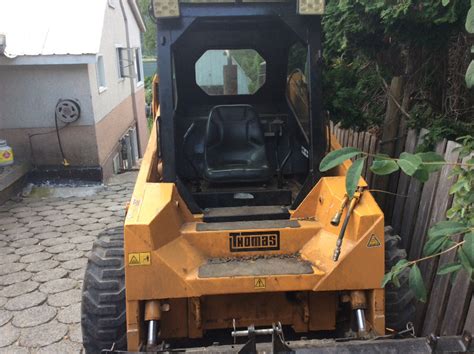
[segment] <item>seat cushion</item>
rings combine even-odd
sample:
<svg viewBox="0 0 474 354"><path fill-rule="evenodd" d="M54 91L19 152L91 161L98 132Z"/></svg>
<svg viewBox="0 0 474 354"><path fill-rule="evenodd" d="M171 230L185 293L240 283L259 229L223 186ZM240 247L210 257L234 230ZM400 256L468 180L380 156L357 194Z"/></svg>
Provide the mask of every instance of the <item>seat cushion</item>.
<svg viewBox="0 0 474 354"><path fill-rule="evenodd" d="M216 106L211 110L207 125L205 143L205 161L204 176L208 181L221 183L230 182L249 182L266 181L271 178L273 172L269 166L262 128L257 114L253 107L248 105L231 105L229 106Z"/></svg>

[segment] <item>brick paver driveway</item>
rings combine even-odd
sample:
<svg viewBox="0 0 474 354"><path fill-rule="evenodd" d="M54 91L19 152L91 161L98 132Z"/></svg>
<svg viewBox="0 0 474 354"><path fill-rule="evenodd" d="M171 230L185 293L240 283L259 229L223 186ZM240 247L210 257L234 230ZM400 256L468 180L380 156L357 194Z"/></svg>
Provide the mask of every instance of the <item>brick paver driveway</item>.
<svg viewBox="0 0 474 354"><path fill-rule="evenodd" d="M28 197L16 202L10 201L0 206L0 353L82 353L82 338L80 326L80 305L83 276L88 254L97 235L104 229L121 225L123 220L124 206L131 196L135 172L122 175L90 196L61 198L57 197L38 198Z"/></svg>

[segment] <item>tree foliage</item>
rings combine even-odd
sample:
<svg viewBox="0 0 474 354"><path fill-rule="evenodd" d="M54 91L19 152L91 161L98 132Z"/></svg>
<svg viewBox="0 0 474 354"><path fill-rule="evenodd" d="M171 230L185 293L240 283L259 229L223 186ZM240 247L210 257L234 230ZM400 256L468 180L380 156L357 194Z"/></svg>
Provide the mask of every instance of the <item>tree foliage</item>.
<svg viewBox="0 0 474 354"><path fill-rule="evenodd" d="M474 63L465 79L465 74L470 62L470 49L472 41L464 31L472 24L469 20L474 14L468 0L404 0L396 1L374 0L328 0L327 13L324 18L326 75L325 84L325 105L336 122L342 121L342 126L363 129L381 124L385 110L386 96L382 80L390 81L393 76L405 76L405 96L402 104L411 117L407 123L414 128L430 128L435 137L455 138L470 133L474 130L473 116L474 94L468 91L468 87L474 85Z"/></svg>

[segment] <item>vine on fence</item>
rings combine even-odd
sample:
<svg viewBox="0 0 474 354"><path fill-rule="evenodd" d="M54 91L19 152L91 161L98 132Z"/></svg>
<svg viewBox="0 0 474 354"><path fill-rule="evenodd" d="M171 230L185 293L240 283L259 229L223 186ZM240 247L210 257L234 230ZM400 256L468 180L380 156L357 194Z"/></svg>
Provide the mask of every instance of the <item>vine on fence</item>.
<svg viewBox="0 0 474 354"><path fill-rule="evenodd" d="M400 170L407 175L424 182L428 181L430 174L439 170L448 164L453 166L450 178L456 179L450 190L450 194L454 195L452 207L447 212L448 220L439 222L430 228L427 241L424 246L422 258L410 261L405 259L399 261L385 276L382 283L383 288L389 281L400 287L398 276L409 267L409 284L414 293L419 300L425 302L427 298L427 292L418 263L425 261L449 252L457 251L457 260L440 268L437 275L455 274L460 270L464 268L473 280L474 270L474 159L472 155L474 150L474 137L466 136L459 139L462 145L458 149L462 163L447 163L443 157L433 152L429 152L413 154L405 152L397 158L392 158L386 155L380 154L371 155L353 147L348 147L330 152L321 162L320 167L321 172L328 171L351 158L356 158L348 170L346 176L346 193L351 199L357 188L365 162L369 156L373 156L373 162L369 169L376 175L388 175Z"/></svg>

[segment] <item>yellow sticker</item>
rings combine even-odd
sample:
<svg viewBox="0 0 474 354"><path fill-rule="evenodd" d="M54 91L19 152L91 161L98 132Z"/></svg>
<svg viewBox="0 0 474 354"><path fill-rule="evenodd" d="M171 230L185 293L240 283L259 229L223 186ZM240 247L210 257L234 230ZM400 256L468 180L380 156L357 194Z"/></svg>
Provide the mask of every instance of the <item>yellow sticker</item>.
<svg viewBox="0 0 474 354"><path fill-rule="evenodd" d="M150 252L143 252L141 253L129 253L128 256L128 263L130 266L149 265L151 264L151 256Z"/></svg>
<svg viewBox="0 0 474 354"><path fill-rule="evenodd" d="M254 288L257 289L265 289L266 287L266 279L264 278L255 278L254 281Z"/></svg>
<svg viewBox="0 0 474 354"><path fill-rule="evenodd" d="M369 248L376 247L380 247L381 245L380 241L378 239L375 234L372 234L368 241L367 246Z"/></svg>

